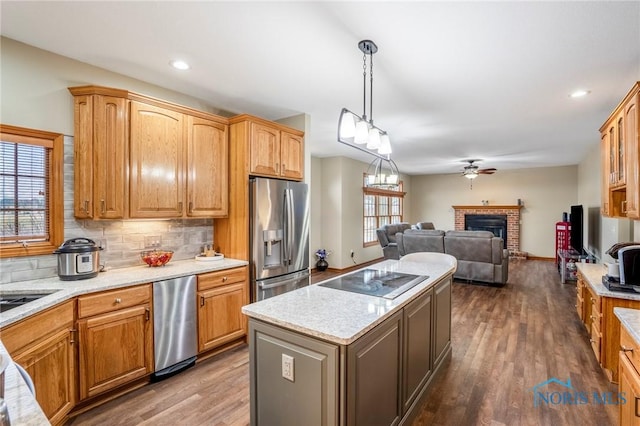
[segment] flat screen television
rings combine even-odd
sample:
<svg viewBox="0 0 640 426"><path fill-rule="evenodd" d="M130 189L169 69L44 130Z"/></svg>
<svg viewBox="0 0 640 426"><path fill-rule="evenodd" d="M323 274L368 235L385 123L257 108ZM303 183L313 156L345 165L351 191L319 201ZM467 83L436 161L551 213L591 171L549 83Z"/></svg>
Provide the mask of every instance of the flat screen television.
<svg viewBox="0 0 640 426"><path fill-rule="evenodd" d="M582 205L575 205L571 206L570 221L571 226L570 237L570 247L579 253L583 255L583 209Z"/></svg>

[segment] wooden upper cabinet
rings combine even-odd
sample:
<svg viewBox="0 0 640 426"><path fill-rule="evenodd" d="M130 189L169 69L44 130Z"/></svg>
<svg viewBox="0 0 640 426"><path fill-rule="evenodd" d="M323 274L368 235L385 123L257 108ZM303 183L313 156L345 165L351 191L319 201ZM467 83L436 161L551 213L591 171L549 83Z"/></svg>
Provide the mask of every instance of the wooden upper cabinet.
<svg viewBox="0 0 640 426"><path fill-rule="evenodd" d="M639 161L640 149L638 148L639 120L637 107L640 88L640 82L636 82L632 88L622 101L614 110L600 129L601 135L603 184L602 193L602 214L606 216L619 217L640 218L640 172Z"/></svg>
<svg viewBox="0 0 640 426"><path fill-rule="evenodd" d="M291 134L283 131L281 134L281 175L284 177L289 179L302 180L304 172L304 138L301 136Z"/></svg>
<svg viewBox="0 0 640 426"><path fill-rule="evenodd" d="M75 132L74 139L74 215L81 219L160 218L223 217L228 214L228 163L229 159L228 136L229 122L226 118L124 90L95 86L69 87L74 97Z"/></svg>
<svg viewBox="0 0 640 426"><path fill-rule="evenodd" d="M279 130L269 126L257 123L251 123L250 152L250 173L263 175L280 176L280 134Z"/></svg>
<svg viewBox="0 0 640 426"><path fill-rule="evenodd" d="M93 218L93 96L85 95L87 96L75 96L74 101L74 162L75 166L74 171L74 216L80 219Z"/></svg>
<svg viewBox="0 0 640 426"><path fill-rule="evenodd" d="M185 160L183 115L167 109L132 101L130 115L130 218L156 218L181 217L185 211L184 194L183 169Z"/></svg>
<svg viewBox="0 0 640 426"><path fill-rule="evenodd" d="M249 121L248 147L249 163L248 174L259 176L282 178L290 180L304 180L304 140L303 133L276 123L254 117L244 115L235 118L233 122Z"/></svg>
<svg viewBox="0 0 640 426"><path fill-rule="evenodd" d="M228 125L196 117L187 116L187 165L186 169L188 198L187 203L187 216L192 217L225 217L228 213Z"/></svg>
<svg viewBox="0 0 640 426"><path fill-rule="evenodd" d="M125 205L127 162L127 100L122 98L98 95L78 95L74 100L75 133L74 142L74 216L80 219L117 219L125 217L126 211Z"/></svg>
<svg viewBox="0 0 640 426"><path fill-rule="evenodd" d="M611 216L609 197L610 192L609 183L609 171L610 161L608 137L607 132L603 132L601 135L601 164L602 174L601 197L601 214L608 217Z"/></svg>
<svg viewBox="0 0 640 426"><path fill-rule="evenodd" d="M624 128L627 160L626 165L627 169L626 190L627 212L627 217L635 219L640 219L640 151L639 144L640 126L638 114L638 105L640 94L636 89L636 92L625 105L623 113L625 126Z"/></svg>
<svg viewBox="0 0 640 426"><path fill-rule="evenodd" d="M96 95L94 99L94 145L93 149L94 169L94 209L98 218L111 219L119 219L125 217L126 209L125 203L127 190L126 185L128 152L127 147L127 100L121 98Z"/></svg>

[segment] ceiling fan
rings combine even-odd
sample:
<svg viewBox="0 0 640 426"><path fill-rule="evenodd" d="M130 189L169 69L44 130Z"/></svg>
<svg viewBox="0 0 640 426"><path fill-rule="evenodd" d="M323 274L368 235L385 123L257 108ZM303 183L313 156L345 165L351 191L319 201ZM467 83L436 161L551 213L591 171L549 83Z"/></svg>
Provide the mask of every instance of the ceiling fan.
<svg viewBox="0 0 640 426"><path fill-rule="evenodd" d="M475 163L482 160L476 159L463 160L469 164L463 168L462 175L470 180L470 189L472 189L473 179L475 179L478 175L483 174L491 174L495 173L498 169L492 168L480 169L478 165L474 164Z"/></svg>
<svg viewBox="0 0 640 426"><path fill-rule="evenodd" d="M481 169L475 163L482 160L476 159L471 159L469 160L463 160L468 163L470 163L463 168L462 175L470 179L475 179L478 175L483 174L493 174L498 170L494 168L489 168Z"/></svg>

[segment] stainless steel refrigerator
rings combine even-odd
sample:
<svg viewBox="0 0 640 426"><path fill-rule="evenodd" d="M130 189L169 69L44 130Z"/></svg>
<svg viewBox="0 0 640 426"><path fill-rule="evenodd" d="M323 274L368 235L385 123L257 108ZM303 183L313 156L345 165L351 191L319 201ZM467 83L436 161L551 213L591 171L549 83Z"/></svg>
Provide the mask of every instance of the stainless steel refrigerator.
<svg viewBox="0 0 640 426"><path fill-rule="evenodd" d="M251 281L251 298L252 302L272 297L308 285L310 281L309 262L309 202L308 185L304 183L264 178L251 178L250 183L250 231L251 257L250 261Z"/></svg>

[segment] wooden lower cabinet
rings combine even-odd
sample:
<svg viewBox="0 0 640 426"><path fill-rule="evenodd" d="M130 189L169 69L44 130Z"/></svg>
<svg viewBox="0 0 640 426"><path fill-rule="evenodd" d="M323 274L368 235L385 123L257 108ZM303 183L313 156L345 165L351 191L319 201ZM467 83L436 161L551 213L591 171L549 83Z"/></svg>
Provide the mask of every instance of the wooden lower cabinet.
<svg viewBox="0 0 640 426"><path fill-rule="evenodd" d="M247 321L241 310L242 306L248 304L248 279L247 266L223 271L198 275L198 352L204 352L241 338L247 336Z"/></svg>
<svg viewBox="0 0 640 426"><path fill-rule="evenodd" d="M22 366L32 378L35 388L36 400L49 420L54 425L63 424L67 419L67 415L76 404L76 345L73 324L75 314L73 301L69 301L2 329L2 341L15 362Z"/></svg>
<svg viewBox="0 0 640 426"><path fill-rule="evenodd" d="M619 425L624 426L631 426L640 424L640 376L623 352L620 352L619 384L618 393L625 397L625 403L619 404Z"/></svg>
<svg viewBox="0 0 640 426"><path fill-rule="evenodd" d="M619 372L619 384L618 393L624 400L619 406L619 423L621 426L640 425L640 375L638 371L640 367L640 345L631 335L623 325L620 331Z"/></svg>
<svg viewBox="0 0 640 426"><path fill-rule="evenodd" d="M451 347L451 309L452 279L448 278L435 285L433 289L434 295L434 310L433 347L433 364L438 365L449 352Z"/></svg>
<svg viewBox="0 0 640 426"><path fill-rule="evenodd" d="M153 332L151 306L151 284L116 290L78 298L79 316L83 316L83 311L100 313L78 319L79 345L79 367L80 399L84 400L148 375L153 372Z"/></svg>

